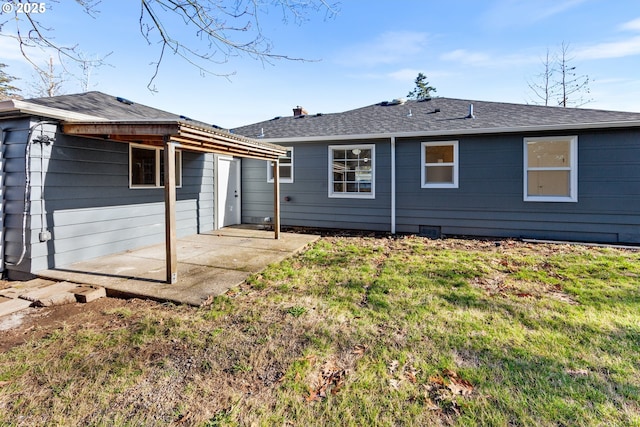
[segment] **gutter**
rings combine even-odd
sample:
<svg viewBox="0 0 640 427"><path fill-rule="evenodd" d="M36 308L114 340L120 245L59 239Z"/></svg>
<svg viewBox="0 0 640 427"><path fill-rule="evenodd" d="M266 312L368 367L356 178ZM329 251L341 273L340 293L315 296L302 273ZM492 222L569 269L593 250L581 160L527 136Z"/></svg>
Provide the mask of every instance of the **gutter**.
<svg viewBox="0 0 640 427"><path fill-rule="evenodd" d="M296 142L309 142L342 141L358 139L380 139L399 138L457 136L511 133L576 130L605 129L640 127L640 121L618 121L612 122L542 125L510 127L482 128L430 131L393 132L362 134L338 135L325 135L302 137L262 138L260 140L271 143L282 144Z"/></svg>

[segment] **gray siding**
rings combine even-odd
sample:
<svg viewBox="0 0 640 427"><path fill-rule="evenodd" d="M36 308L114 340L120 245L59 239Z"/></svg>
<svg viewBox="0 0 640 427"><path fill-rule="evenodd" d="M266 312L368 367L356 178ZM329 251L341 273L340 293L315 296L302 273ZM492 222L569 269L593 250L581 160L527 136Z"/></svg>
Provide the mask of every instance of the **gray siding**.
<svg viewBox="0 0 640 427"><path fill-rule="evenodd" d="M2 203L4 218L2 242L5 264L5 269L15 268L11 265L20 260L23 246L23 213L25 209L25 142L28 138L31 122L28 118L20 120L3 120L0 125L4 130L2 145L3 168L2 173ZM28 269L31 263L25 256L21 267ZM27 228L25 238L27 242L31 237ZM28 229L30 221L27 215L26 220Z"/></svg>
<svg viewBox="0 0 640 427"><path fill-rule="evenodd" d="M31 192L27 231L27 255L20 265L8 268L16 272L34 273L48 268L64 266L75 262L164 241L164 197L162 189L128 189L129 144L68 136L56 133L55 142L48 146L32 142L30 161ZM182 187L177 189L177 235L183 236L213 229L213 155L183 152L182 174ZM25 133L20 140L14 136L21 149L8 148L13 160L7 164L6 180L16 187L9 187L5 199L9 199L7 210L6 260L16 262L21 249L22 219L20 204L24 193L24 161ZM50 241L40 243L39 234L42 228L49 230L52 236ZM47 130L54 136L55 126L49 125Z"/></svg>
<svg viewBox="0 0 640 427"><path fill-rule="evenodd" d="M482 136L458 138L460 163L459 189L424 189L420 187L420 140L398 142L397 150L397 231L417 233L421 226L440 227L443 234L533 238L607 242L640 243L640 173L640 134L636 131L566 133L578 135L578 203L523 202L523 135ZM537 134L525 136L544 136Z"/></svg>
<svg viewBox="0 0 640 427"><path fill-rule="evenodd" d="M438 228L443 234L551 239L620 243L640 243L640 132L636 130L613 130L525 135L491 135L437 138L398 139L396 146L397 232L419 233L421 226ZM283 225L389 231L391 219L390 200L390 141L379 141L376 145L376 200L332 199L327 197L327 145L338 144L328 141L324 143L294 143L294 184L281 184ZM527 136L557 136L564 135L578 135L578 203L523 202L523 138ZM421 141L459 140L459 188L421 189ZM272 185L266 182L266 163L259 161L244 161L243 166L243 222L260 223L264 217L272 216ZM286 196L292 197L290 202L283 201Z"/></svg>
<svg viewBox="0 0 640 427"><path fill-rule="evenodd" d="M345 143L338 142L294 144L294 183L281 183L281 221L283 226L302 226L332 228L358 229L390 231L390 147L388 142L367 140ZM362 199L328 198L328 145L371 144L375 142L375 199ZM242 223L263 223L264 217L273 217L273 184L267 182L267 161L244 159L242 163ZM291 201L284 201L287 196Z"/></svg>

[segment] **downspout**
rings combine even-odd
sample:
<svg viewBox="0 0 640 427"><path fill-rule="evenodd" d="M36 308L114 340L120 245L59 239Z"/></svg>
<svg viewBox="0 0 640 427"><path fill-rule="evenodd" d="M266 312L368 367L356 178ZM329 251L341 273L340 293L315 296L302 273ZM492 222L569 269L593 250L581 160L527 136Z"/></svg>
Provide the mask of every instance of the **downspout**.
<svg viewBox="0 0 640 427"><path fill-rule="evenodd" d="M390 141L391 147L391 234L396 234L396 140L395 136L392 136Z"/></svg>

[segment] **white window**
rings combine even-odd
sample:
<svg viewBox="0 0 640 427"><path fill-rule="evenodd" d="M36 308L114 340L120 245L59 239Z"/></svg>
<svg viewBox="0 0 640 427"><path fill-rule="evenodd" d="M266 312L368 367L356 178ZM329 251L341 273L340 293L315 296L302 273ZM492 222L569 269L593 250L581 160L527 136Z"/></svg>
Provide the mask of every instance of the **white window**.
<svg viewBox="0 0 640 427"><path fill-rule="evenodd" d="M375 190L374 186L375 180L375 147L372 143L367 145L329 146L329 184L328 193L329 197L356 198L375 198Z"/></svg>
<svg viewBox="0 0 640 427"><path fill-rule="evenodd" d="M285 156L279 157L279 167L280 183L293 183L293 147L286 147L287 152ZM272 162L268 160L267 165L267 181L272 183L274 179L273 175L273 171Z"/></svg>
<svg viewBox="0 0 640 427"><path fill-rule="evenodd" d="M524 138L524 201L553 202L577 202L578 161L577 156L577 136L560 137Z"/></svg>
<svg viewBox="0 0 640 427"><path fill-rule="evenodd" d="M140 145L130 144L129 156L130 174L130 188L160 188L164 186L164 150L160 148ZM175 162L176 182L177 187L181 187L182 163L182 158L181 151L176 150Z"/></svg>
<svg viewBox="0 0 640 427"><path fill-rule="evenodd" d="M458 141L444 141L442 142L423 142L421 145L421 178L422 188L458 188Z"/></svg>

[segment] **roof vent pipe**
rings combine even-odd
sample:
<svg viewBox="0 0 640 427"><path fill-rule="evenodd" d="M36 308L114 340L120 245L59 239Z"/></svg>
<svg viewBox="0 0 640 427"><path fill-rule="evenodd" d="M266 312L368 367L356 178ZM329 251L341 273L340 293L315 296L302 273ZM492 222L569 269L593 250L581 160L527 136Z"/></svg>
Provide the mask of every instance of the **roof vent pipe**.
<svg viewBox="0 0 640 427"><path fill-rule="evenodd" d="M469 113L467 117L468 118L475 118L474 111L474 107L472 103L469 106Z"/></svg>

